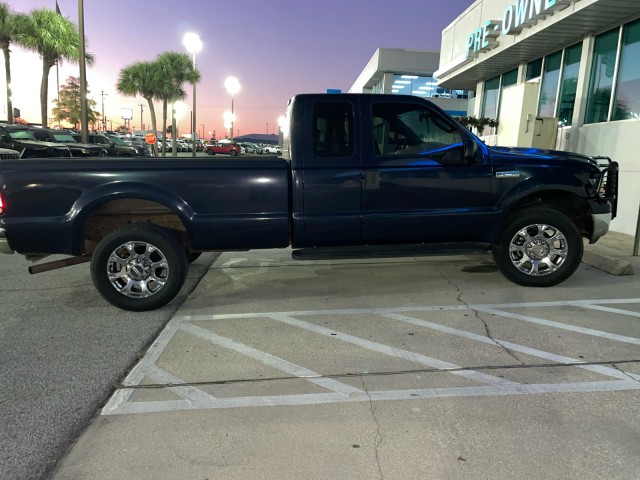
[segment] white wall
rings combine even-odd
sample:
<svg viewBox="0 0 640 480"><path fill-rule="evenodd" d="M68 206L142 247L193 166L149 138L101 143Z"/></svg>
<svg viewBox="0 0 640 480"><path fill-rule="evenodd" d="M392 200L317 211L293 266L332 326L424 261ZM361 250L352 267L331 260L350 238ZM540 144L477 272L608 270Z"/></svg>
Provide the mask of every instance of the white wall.
<svg viewBox="0 0 640 480"><path fill-rule="evenodd" d="M636 225L640 204L640 159L638 141L640 134L640 120L629 120L605 123L585 125L577 129L577 152L591 156L598 155L608 156L619 163L620 167L619 197L618 204L618 217L612 222L611 230L631 235L635 235ZM575 129L572 134L576 134Z"/></svg>

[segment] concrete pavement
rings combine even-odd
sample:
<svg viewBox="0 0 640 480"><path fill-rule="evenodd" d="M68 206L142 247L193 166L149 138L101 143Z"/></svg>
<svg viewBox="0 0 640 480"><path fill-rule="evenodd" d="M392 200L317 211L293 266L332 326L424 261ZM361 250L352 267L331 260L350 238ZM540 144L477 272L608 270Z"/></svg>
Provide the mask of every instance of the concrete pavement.
<svg viewBox="0 0 640 480"><path fill-rule="evenodd" d="M494 270L489 256L294 262L287 251L223 253L155 342L60 463L54 479L366 479L637 478L640 467L640 279L631 272L640 268L640 258L631 256L633 238L615 233L586 248L585 263L568 282L550 289L529 289L512 285Z"/></svg>

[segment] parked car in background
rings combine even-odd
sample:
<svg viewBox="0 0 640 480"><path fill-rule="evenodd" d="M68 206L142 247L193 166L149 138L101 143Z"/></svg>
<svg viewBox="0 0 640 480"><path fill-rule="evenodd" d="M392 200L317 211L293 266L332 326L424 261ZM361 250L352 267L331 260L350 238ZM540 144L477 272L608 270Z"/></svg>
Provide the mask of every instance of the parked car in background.
<svg viewBox="0 0 640 480"><path fill-rule="evenodd" d="M264 147L264 152L268 154L278 154L278 155L282 153L281 147L277 145L268 145Z"/></svg>
<svg viewBox="0 0 640 480"><path fill-rule="evenodd" d="M0 148L0 160L19 159L20 157L20 152L19 152L15 150Z"/></svg>
<svg viewBox="0 0 640 480"><path fill-rule="evenodd" d="M181 139L182 140L177 140L177 144L179 145L180 149L179 151L186 152L191 152L193 148L192 143L186 141Z"/></svg>
<svg viewBox="0 0 640 480"><path fill-rule="evenodd" d="M146 142L142 143L135 142L131 143L126 142L121 138L116 135L105 135L114 142L116 146L123 147L133 147L135 151L135 156L151 156L151 150Z"/></svg>
<svg viewBox="0 0 640 480"><path fill-rule="evenodd" d="M89 143L99 145L107 151L108 156L121 157L134 157L139 156L135 147L128 145L120 139L114 136L90 133L88 136ZM74 134L73 138L81 142L81 134Z"/></svg>
<svg viewBox="0 0 640 480"><path fill-rule="evenodd" d="M245 149L245 153L250 154L260 154L262 153L262 149L256 145L251 143L242 143L241 146Z"/></svg>
<svg viewBox="0 0 640 480"><path fill-rule="evenodd" d="M221 154L226 154L232 156L238 156L241 152L241 147L234 143L214 143L205 146L205 152L210 155Z"/></svg>
<svg viewBox="0 0 640 480"><path fill-rule="evenodd" d="M64 144L69 148L73 157L103 157L108 155L107 150L98 145L92 144L87 144L79 143L73 136L73 132L66 130L58 130L33 127L30 130L33 135L37 140L47 142Z"/></svg>
<svg viewBox="0 0 640 480"><path fill-rule="evenodd" d="M60 143L42 141L38 141L28 127L20 125L0 124L0 148L5 148L18 151L20 154L20 158L66 157L72 157L71 152L68 146Z"/></svg>
<svg viewBox="0 0 640 480"><path fill-rule="evenodd" d="M145 139L135 136L131 136L127 137L118 137L128 145L133 146L137 151L138 156L152 156L152 149L151 145L147 143Z"/></svg>

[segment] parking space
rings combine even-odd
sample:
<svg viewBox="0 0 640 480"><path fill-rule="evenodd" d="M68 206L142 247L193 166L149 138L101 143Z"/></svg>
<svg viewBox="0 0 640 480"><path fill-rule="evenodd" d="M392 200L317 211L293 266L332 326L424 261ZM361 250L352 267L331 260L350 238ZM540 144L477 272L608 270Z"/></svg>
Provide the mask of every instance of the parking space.
<svg viewBox="0 0 640 480"><path fill-rule="evenodd" d="M640 428L640 353L638 280L634 277L614 277L582 265L569 282L549 290L515 287L496 271L487 255L352 260L292 261L289 251L223 253L134 369L118 387L97 418L63 462L55 478L109 478L132 475L142 478L308 479L333 478L632 478L640 467L636 436Z"/></svg>
<svg viewBox="0 0 640 480"><path fill-rule="evenodd" d="M178 316L173 319L164 334L125 382L124 386L103 410L103 414L136 413L198 409L417 399L438 397L516 395L556 392L586 392L640 389L640 376L624 369L625 363L638 360L640 338L613 332L635 330L636 325L620 328L619 324L640 316L637 312L619 307L640 305L640 297L636 299L491 305L398 307L382 309L350 309ZM584 327L584 310L602 312L617 318L608 331ZM229 391L238 390L233 384L251 381L263 384L270 380L268 391L251 394L244 389L240 396L230 396ZM184 387L168 387L174 398L157 399L157 386L188 384ZM420 373L443 372L437 377L422 382ZM172 361L163 362L163 357L181 359L171 373ZM376 380L364 390L360 377Z"/></svg>
<svg viewBox="0 0 640 480"><path fill-rule="evenodd" d="M293 262L282 251L269 253L225 254L219 259L201 287L213 296L197 296L172 320L158 340L105 407L103 415L238 407L405 400L435 397L521 395L555 392L590 392L640 389L640 376L636 373L640 350L640 298L478 303L465 303L462 293L473 272L481 272L487 292L476 286L467 290L470 297L498 292L506 299L527 291L509 284L490 268L471 268L490 264L486 257L390 259L384 260ZM419 277L444 304L415 303L415 282ZM256 300L231 305L223 301L237 293L250 297ZM394 293L394 302L382 307L373 291L380 287L380 299ZM376 305L367 307L344 308L348 302ZM273 310L275 304L293 309ZM208 297L210 307L200 307ZM308 304L312 309L297 309Z"/></svg>

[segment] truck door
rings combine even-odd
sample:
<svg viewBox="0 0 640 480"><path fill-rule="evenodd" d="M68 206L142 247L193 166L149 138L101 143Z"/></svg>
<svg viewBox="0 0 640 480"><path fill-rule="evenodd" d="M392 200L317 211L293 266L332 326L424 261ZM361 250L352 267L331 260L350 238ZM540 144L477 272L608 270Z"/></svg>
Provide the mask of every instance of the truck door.
<svg viewBox="0 0 640 480"><path fill-rule="evenodd" d="M361 242L361 205L362 175L360 149L355 132L355 112L358 112L358 98L308 101L304 117L303 168L298 165L293 170L294 199L293 218L295 233L295 246L322 246L358 244ZM304 231L302 236L297 233ZM302 199L299 192L303 192Z"/></svg>
<svg viewBox="0 0 640 480"><path fill-rule="evenodd" d="M489 235L486 220L495 210L495 201L492 195L492 176L491 167L482 151L472 155L464 151L476 141L446 115L426 103L410 100L377 100L371 95L370 104L371 119L369 119L372 150L363 154L363 239L365 243L417 243L425 241L481 241Z"/></svg>

